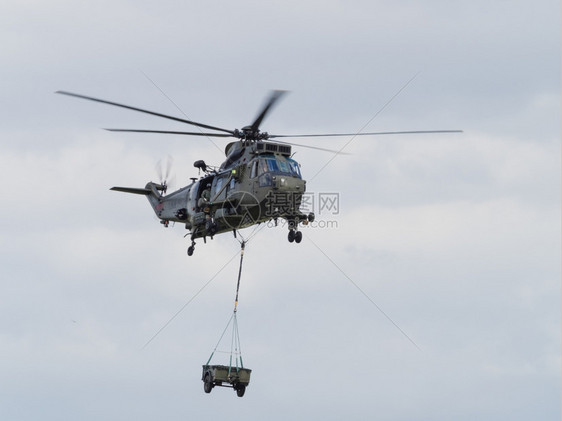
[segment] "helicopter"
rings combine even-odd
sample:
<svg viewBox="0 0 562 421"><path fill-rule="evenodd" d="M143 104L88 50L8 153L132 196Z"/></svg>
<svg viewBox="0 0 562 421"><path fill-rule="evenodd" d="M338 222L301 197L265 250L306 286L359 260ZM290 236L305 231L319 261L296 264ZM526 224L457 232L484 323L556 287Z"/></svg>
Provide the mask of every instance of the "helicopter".
<svg viewBox="0 0 562 421"><path fill-rule="evenodd" d="M298 226L314 222L315 216L313 212L306 214L300 211L303 195L306 191L306 181L302 176L299 163L293 159L292 146L304 147L337 154L342 152L308 145L296 144L277 139L290 138L408 134L445 133L457 133L461 130L400 131L396 132L305 134L300 135L270 134L260 130L261 123L273 107L287 91L273 90L252 123L239 129L230 130L144 109L66 91L57 91L56 93L127 109L187 124L213 132L199 132L132 129L105 129L115 132L149 133L228 138L235 138L225 148L225 161L218 167L207 165L204 160L196 160L193 166L199 170L199 178L193 177L189 185L167 194L168 185L165 178L159 183L149 182L142 188L113 186L110 190L146 196L161 224L167 228L171 222L184 224L192 243L187 249L187 255L193 255L197 238L213 239L215 235L231 232L236 236L238 230L273 220L277 223L279 218L286 220L289 231L287 239L291 243L300 243L303 235Z"/></svg>

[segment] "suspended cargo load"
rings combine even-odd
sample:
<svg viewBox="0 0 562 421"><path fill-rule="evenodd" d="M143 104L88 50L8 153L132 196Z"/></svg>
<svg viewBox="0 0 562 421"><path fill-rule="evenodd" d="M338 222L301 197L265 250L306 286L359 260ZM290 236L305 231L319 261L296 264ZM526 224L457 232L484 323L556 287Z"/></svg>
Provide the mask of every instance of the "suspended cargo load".
<svg viewBox="0 0 562 421"><path fill-rule="evenodd" d="M234 389L239 397L244 396L246 388L249 384L252 370L244 367L241 352L238 329L236 312L234 312L225 329L207 362L202 367L202 375L201 379L204 383L204 389L205 393L210 393L215 386L230 387ZM230 360L228 365L224 365L210 364L216 352L219 345L226 331L232 323L232 335L230 355Z"/></svg>
<svg viewBox="0 0 562 421"><path fill-rule="evenodd" d="M244 396L245 390L250 381L251 369L232 367L221 365L203 365L202 378L204 385L204 391L209 394L215 386L226 387L232 387L236 392L239 397Z"/></svg>

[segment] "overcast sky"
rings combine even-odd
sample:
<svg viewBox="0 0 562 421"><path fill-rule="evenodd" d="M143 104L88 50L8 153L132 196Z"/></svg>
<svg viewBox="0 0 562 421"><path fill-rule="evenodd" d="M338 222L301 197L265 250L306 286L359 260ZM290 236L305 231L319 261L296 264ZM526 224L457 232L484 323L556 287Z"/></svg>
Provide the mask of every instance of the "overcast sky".
<svg viewBox="0 0 562 421"><path fill-rule="evenodd" d="M560 2L552 0L526 1L362 1L202 2L110 0L92 1L5 1L0 5L1 67L1 123L0 173L5 187L0 209L0 418L8 420L113 420L262 419L501 420L560 420L560 257L561 251L560 196ZM141 187L156 178L155 163L172 155L176 188L198 175L192 163L200 158L215 166L223 161L224 140L106 132L103 127L181 130L187 126L150 116L54 94L58 89L77 92L232 129L250 124L271 88L290 91L261 125L268 133L298 133L462 129L464 134L304 139L294 141L338 150L349 142L342 157L294 147L308 190L315 201L318 224L305 229L301 245L287 243L287 227L262 227L248 244L241 285L238 319L244 362L254 372L244 399L228 389L215 388L209 396L202 391L201 370L231 316L238 269L239 244L229 233L198 244L194 255L188 258L184 227L162 228L145 198L108 191L114 185ZM338 195L338 207L320 211L319 202L324 194ZM226 363L229 355L219 353L213 362ZM177 314L145 348L145 344Z"/></svg>

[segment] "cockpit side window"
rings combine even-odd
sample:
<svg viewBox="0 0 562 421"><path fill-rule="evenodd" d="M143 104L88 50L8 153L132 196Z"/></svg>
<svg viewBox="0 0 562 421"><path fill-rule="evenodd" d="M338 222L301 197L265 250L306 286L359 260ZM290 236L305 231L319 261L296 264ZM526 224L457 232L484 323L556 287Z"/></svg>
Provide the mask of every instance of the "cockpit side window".
<svg viewBox="0 0 562 421"><path fill-rule="evenodd" d="M254 160L251 166L250 178L254 178L257 176L258 170L258 160Z"/></svg>
<svg viewBox="0 0 562 421"><path fill-rule="evenodd" d="M287 159L288 165L289 163L291 173L296 177L301 178L301 175L299 165L297 162L292 159L288 158L290 159Z"/></svg>
<svg viewBox="0 0 562 421"><path fill-rule="evenodd" d="M259 170L258 172L260 175L268 172L269 171L266 159L260 159L259 162Z"/></svg>

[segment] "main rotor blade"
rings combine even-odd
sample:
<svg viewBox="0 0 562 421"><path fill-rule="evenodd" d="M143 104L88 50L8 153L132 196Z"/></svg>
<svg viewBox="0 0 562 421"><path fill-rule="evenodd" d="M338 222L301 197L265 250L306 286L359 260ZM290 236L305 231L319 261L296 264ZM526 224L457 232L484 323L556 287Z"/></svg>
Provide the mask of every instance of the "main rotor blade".
<svg viewBox="0 0 562 421"><path fill-rule="evenodd" d="M73 93L65 91L56 91L56 93L97 102L115 106L152 115L176 121L184 123L203 128L225 132L230 134L234 134L233 131L192 121L176 117L147 110L118 103L87 96Z"/></svg>
<svg viewBox="0 0 562 421"><path fill-rule="evenodd" d="M280 98L280 97L284 95L288 91L280 90L272 91L268 101L264 106L261 112L252 124L251 127L253 131L257 131L261 123L267 114L270 110Z"/></svg>
<svg viewBox="0 0 562 421"><path fill-rule="evenodd" d="M195 136L216 137L234 137L230 134L214 133L192 132L177 131L159 130L130 129L115 129L107 128L104 130L115 132L122 132L145 133L152 133L165 134L188 135Z"/></svg>
<svg viewBox="0 0 562 421"><path fill-rule="evenodd" d="M350 136L356 136L379 135L393 135L416 134L428 134L451 133L462 133L462 130L433 130L429 131L404 131L386 132L356 133L340 133L318 134L312 134L290 135L269 135L269 138L284 138L307 137L327 137Z"/></svg>

